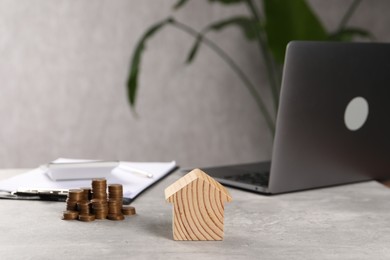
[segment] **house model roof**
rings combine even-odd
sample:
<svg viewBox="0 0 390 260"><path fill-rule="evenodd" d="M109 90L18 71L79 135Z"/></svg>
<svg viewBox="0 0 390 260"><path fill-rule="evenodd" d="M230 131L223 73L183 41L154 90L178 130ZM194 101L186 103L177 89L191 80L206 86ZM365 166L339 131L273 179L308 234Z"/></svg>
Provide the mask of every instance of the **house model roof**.
<svg viewBox="0 0 390 260"><path fill-rule="evenodd" d="M194 181L199 180L206 181L204 182L208 183L221 193L226 196L226 201L229 202L233 199L232 198L226 188L223 186L200 169L194 169L189 173L184 176L169 186L165 189L165 199L171 203L170 199L174 194L182 189Z"/></svg>

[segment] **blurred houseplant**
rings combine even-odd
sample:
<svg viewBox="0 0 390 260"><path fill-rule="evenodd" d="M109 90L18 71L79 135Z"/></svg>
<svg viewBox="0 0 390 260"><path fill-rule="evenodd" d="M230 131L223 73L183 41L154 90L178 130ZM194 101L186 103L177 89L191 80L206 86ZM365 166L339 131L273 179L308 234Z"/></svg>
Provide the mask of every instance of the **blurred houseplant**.
<svg viewBox="0 0 390 260"><path fill-rule="evenodd" d="M208 0L208 2L215 2L226 5L245 5L248 10L248 14L233 17L212 23L199 32L189 26L170 17L151 26L140 39L135 48L133 53L127 86L129 103L134 109L136 98L141 58L147 41L164 27L168 25L178 29L194 37L194 43L188 54L187 63L192 62L202 44L208 46L227 63L240 79L255 100L258 107L264 118L271 133L274 135L276 114L272 114L270 109L266 106L263 98L259 93L259 89L251 82L246 74L232 58L215 43L207 38L206 34L211 31L219 31L230 26L239 26L247 40L256 43L263 58L273 99L274 111L277 111L281 79L281 74L286 45L289 41L296 40L331 41L350 41L357 37L364 38L372 38L371 34L362 28L348 27L346 24L362 0L353 0L341 20L335 31L329 32L325 29L317 16L311 9L305 0L261 0L263 14L261 14L254 0ZM179 0L173 8L177 10L184 6L190 0Z"/></svg>

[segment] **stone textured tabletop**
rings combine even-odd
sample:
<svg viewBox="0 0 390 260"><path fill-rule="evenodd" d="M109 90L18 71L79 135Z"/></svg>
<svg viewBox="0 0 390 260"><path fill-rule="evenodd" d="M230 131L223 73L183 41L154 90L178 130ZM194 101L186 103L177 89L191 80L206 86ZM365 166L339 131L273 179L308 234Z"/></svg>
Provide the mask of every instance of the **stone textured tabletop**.
<svg viewBox="0 0 390 260"><path fill-rule="evenodd" d="M229 188L233 201L225 205L225 236L223 241L210 241L206 242L192 241L172 241L172 205L165 202L163 190L182 175L178 172L169 176L141 195L132 205L136 207L137 215L128 217L123 221L111 221L107 220L90 222L68 221L60 220L66 203L57 202L0 200L0 259L388 259L390 255L390 190L375 181L274 196L264 196ZM0 179L15 174L8 171L0 171Z"/></svg>

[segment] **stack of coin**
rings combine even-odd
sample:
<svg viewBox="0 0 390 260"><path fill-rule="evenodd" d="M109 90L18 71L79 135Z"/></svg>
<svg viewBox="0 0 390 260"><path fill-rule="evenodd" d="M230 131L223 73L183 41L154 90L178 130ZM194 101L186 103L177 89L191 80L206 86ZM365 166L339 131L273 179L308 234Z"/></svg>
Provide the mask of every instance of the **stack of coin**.
<svg viewBox="0 0 390 260"><path fill-rule="evenodd" d="M74 220L78 219L79 213L80 212L76 211L66 210L68 211L64 211L63 214L63 220Z"/></svg>
<svg viewBox="0 0 390 260"><path fill-rule="evenodd" d="M92 182L92 201L91 199L93 212L94 213L96 218L99 219L106 219L107 217L108 212L107 195L107 184L106 179L93 179Z"/></svg>
<svg viewBox="0 0 390 260"><path fill-rule="evenodd" d="M108 201L108 214L107 218L111 220L122 220L124 219L124 215L122 213L122 208L123 192L123 188L121 184L110 184L108 187L109 200Z"/></svg>
<svg viewBox="0 0 390 260"><path fill-rule="evenodd" d="M92 198L95 199L103 200L107 200L107 184L106 179L102 178L103 179L93 179L92 182Z"/></svg>
<svg viewBox="0 0 390 260"><path fill-rule="evenodd" d="M107 200L93 199L91 200L92 206L92 210L95 215L96 219L106 219L108 214L108 205Z"/></svg>
<svg viewBox="0 0 390 260"><path fill-rule="evenodd" d="M92 198L92 189L89 187L83 187L79 189L83 190L83 199L81 200L86 201L90 201Z"/></svg>
<svg viewBox="0 0 390 260"><path fill-rule="evenodd" d="M136 212L135 207L129 206L122 206L122 213L125 215L132 215L136 214Z"/></svg>
<svg viewBox="0 0 390 260"><path fill-rule="evenodd" d="M109 199L115 200L119 200L122 201L123 197L123 186L120 184L109 184L108 187L108 193Z"/></svg>
<svg viewBox="0 0 390 260"><path fill-rule="evenodd" d="M79 215L79 218L77 218L81 221L86 222L90 222L95 220L95 215L91 214L87 215Z"/></svg>
<svg viewBox="0 0 390 260"><path fill-rule="evenodd" d="M78 210L79 214L78 219L82 221L86 221L87 222L95 220L95 215L91 214L91 203L88 201L81 201L77 203Z"/></svg>
<svg viewBox="0 0 390 260"><path fill-rule="evenodd" d="M68 193L68 197L66 201L67 205L66 209L72 211L77 211L77 202L81 201L83 198L83 190L79 189L70 189Z"/></svg>
<svg viewBox="0 0 390 260"><path fill-rule="evenodd" d="M89 201L79 201L77 204L77 208L80 215L89 215L90 213L90 205L91 205Z"/></svg>
<svg viewBox="0 0 390 260"><path fill-rule="evenodd" d="M105 179L92 179L92 189L87 187L88 188L73 189L69 190L66 209L63 213L63 219L68 220L79 219L77 220L89 222L98 219L123 220L125 215L135 215L135 208L130 206L123 206L123 188L121 184L110 184L108 187L108 197L107 194L107 183Z"/></svg>

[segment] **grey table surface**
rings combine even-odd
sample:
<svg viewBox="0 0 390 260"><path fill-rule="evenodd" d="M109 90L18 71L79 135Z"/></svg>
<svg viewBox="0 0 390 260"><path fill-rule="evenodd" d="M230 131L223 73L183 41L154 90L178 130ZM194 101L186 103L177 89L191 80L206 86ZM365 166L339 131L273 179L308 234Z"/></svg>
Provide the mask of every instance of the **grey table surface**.
<svg viewBox="0 0 390 260"><path fill-rule="evenodd" d="M115 221L103 220L91 222L68 221L60 220L65 206L64 202L23 201L0 200L0 259L6 259L390 259L390 190L375 181L273 196L264 196L229 188L233 201L225 206L225 237L223 241L173 241L172 236L172 205L165 202L163 192L165 188L179 178L181 174L176 172L149 189L131 204L136 207L137 215L128 217L123 221ZM11 176L21 171L1 170L0 180Z"/></svg>

